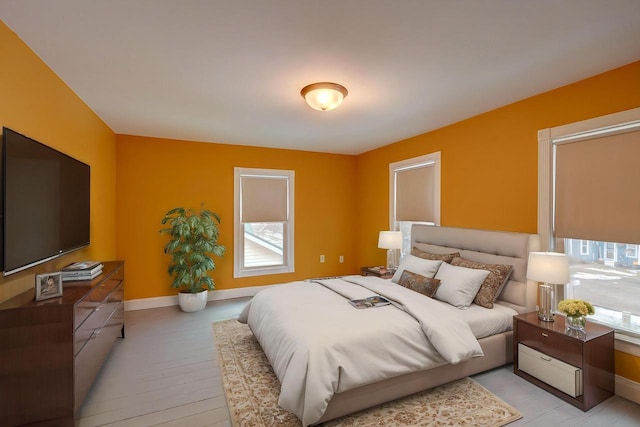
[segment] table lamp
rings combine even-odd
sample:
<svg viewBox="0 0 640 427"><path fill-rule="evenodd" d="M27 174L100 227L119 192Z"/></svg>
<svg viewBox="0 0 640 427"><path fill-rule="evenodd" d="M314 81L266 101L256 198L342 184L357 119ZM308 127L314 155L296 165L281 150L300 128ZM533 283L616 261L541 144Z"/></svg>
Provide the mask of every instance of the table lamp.
<svg viewBox="0 0 640 427"><path fill-rule="evenodd" d="M552 252L530 252L528 260L527 275L527 279L544 283L538 286L538 318L543 321L551 322L554 321L554 312L557 308L558 292L556 288L557 285L563 285L569 282L569 270L568 259L565 254Z"/></svg>
<svg viewBox="0 0 640 427"><path fill-rule="evenodd" d="M393 270L397 267L396 258L396 250L401 249L402 247L403 239L402 232L398 231L380 231L379 235L378 244L378 248L387 249L387 264L386 266L388 270Z"/></svg>

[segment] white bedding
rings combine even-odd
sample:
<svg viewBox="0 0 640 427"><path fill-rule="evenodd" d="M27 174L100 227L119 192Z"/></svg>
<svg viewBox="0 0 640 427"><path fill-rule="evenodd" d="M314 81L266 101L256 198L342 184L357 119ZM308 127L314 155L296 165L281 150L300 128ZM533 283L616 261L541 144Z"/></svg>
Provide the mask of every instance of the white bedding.
<svg viewBox="0 0 640 427"><path fill-rule="evenodd" d="M281 384L279 406L297 415L305 426L320 420L333 394L414 371L429 369L447 363L456 363L467 358L481 356L482 352L472 330L457 310L388 281L374 277L348 276L344 280L327 280L320 283L295 282L270 288L258 293L246 307L238 320L248 323L270 362ZM382 295L394 301L395 305L357 310L346 299L362 298L372 295ZM476 310L472 309L465 315L471 319L475 316Z"/></svg>
<svg viewBox="0 0 640 427"><path fill-rule="evenodd" d="M496 302L491 310L474 304L465 309L459 309L444 302L437 301L442 305L451 310L463 319L470 327L475 337L478 339L512 330L513 318L519 312L511 308Z"/></svg>

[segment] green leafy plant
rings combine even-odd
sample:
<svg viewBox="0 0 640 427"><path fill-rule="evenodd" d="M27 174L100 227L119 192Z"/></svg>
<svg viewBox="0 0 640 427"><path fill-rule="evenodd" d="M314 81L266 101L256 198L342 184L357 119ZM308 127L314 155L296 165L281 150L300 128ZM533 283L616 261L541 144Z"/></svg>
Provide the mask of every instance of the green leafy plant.
<svg viewBox="0 0 640 427"><path fill-rule="evenodd" d="M225 247L217 243L219 234L220 217L206 208L196 212L192 209L175 208L168 211L161 222L169 227L160 230L161 233L170 235L170 239L164 248L164 252L172 257L167 272L173 277L172 288L186 288L185 292L196 293L205 289L214 291L215 287L213 279L209 276L209 272L215 270L216 266L212 254L222 258L225 252Z"/></svg>

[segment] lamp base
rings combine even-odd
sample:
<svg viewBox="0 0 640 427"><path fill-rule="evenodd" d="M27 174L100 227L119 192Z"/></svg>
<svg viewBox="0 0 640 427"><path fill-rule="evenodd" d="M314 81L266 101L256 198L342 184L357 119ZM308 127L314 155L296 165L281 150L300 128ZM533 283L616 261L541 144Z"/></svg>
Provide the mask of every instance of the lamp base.
<svg viewBox="0 0 640 427"><path fill-rule="evenodd" d="M545 322L554 322L554 314L549 311L545 310L542 310L538 311L538 319Z"/></svg>
<svg viewBox="0 0 640 427"><path fill-rule="evenodd" d="M387 252L387 259L386 266L387 270L394 271L396 266L395 265L395 253L393 249L388 249Z"/></svg>
<svg viewBox="0 0 640 427"><path fill-rule="evenodd" d="M553 305L554 307L554 291L552 286L546 283L539 286L538 291L538 319L547 322L553 322L554 320Z"/></svg>

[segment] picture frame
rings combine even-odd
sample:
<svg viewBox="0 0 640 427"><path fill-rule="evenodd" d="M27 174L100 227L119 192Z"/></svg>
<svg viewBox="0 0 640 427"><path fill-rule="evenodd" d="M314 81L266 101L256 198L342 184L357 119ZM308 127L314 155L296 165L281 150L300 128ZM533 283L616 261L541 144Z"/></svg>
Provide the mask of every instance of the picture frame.
<svg viewBox="0 0 640 427"><path fill-rule="evenodd" d="M62 272L55 272L53 273L49 273L36 275L35 292L35 300L39 301L61 296L63 295L63 289Z"/></svg>

